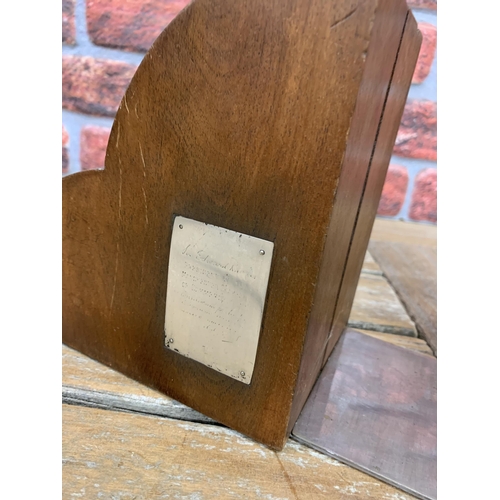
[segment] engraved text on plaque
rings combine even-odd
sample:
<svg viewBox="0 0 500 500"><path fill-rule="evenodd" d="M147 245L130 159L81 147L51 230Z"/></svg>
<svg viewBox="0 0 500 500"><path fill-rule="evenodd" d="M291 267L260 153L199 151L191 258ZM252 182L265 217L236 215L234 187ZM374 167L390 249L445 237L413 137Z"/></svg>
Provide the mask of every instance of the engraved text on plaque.
<svg viewBox="0 0 500 500"><path fill-rule="evenodd" d="M247 384L251 382L255 361L269 277L274 244L271 242L183 217L178 215L174 220L168 272L165 329L167 347L229 376Z"/></svg>

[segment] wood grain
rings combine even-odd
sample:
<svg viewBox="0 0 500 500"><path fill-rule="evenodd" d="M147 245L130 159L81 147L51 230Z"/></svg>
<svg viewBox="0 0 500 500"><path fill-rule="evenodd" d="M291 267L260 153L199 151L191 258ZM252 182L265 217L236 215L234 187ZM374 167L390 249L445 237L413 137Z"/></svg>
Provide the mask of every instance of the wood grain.
<svg viewBox="0 0 500 500"><path fill-rule="evenodd" d="M383 273L380 267L369 252L370 251L367 251L364 258L363 262L362 271L363 273L379 275L382 275Z"/></svg>
<svg viewBox="0 0 500 500"><path fill-rule="evenodd" d="M370 237L370 241L379 241L403 243L411 245L428 246L436 248L437 244L437 226L423 223L416 223L386 219L377 217L374 223Z"/></svg>
<svg viewBox="0 0 500 500"><path fill-rule="evenodd" d="M417 331L413 322L401 302L385 277L381 276L366 274L362 274L359 280L348 324L352 328L357 328L401 335L417 336Z"/></svg>
<svg viewBox="0 0 500 500"><path fill-rule="evenodd" d="M184 422L168 419L63 405L63 498L134 498L138 500L148 500L156 498L229 499L251 498L262 499L337 499L350 498L363 499L408 500L413 497L289 439L282 452L277 453L244 437L236 432L222 427Z"/></svg>
<svg viewBox="0 0 500 500"><path fill-rule="evenodd" d="M62 345L62 402L68 404L113 410L134 412L154 415L195 422L216 423L214 420L157 391L153 390L98 362L69 347Z"/></svg>
<svg viewBox="0 0 500 500"><path fill-rule="evenodd" d="M422 339L408 336L398 335L391 334L359 329L354 329L354 330L390 343L395 345L416 351L424 354L433 355L433 353L431 349L426 342Z"/></svg>
<svg viewBox="0 0 500 500"><path fill-rule="evenodd" d="M405 26L392 75L391 82L384 104L383 115L378 128L369 165L368 172L363 188L360 205L357 212L344 270L342 274L340 289L328 341L323 360L324 365L342 332L349 316L362 266L362 261L370 237L394 143L409 89L422 38L415 21L412 16L408 16L408 21Z"/></svg>
<svg viewBox="0 0 500 500"><path fill-rule="evenodd" d="M435 354L437 354L437 263L436 248L430 245L426 246L394 242L372 241L369 246L384 270L384 272L404 304L408 312L415 322L420 336L424 338L430 346Z"/></svg>
<svg viewBox="0 0 500 500"><path fill-rule="evenodd" d="M337 292L329 283L332 270L346 262L336 248L345 249L352 234L352 212L356 211L408 9L404 0L338 0L334 2L302 0L232 2L228 0L194 0L160 35L144 58L123 99L111 131L104 171L85 172L63 178L63 342L115 369L277 449L282 447L320 368ZM164 347L165 298L172 220L176 214L275 242L275 250L252 385L246 386ZM361 265L367 244L358 258Z"/></svg>

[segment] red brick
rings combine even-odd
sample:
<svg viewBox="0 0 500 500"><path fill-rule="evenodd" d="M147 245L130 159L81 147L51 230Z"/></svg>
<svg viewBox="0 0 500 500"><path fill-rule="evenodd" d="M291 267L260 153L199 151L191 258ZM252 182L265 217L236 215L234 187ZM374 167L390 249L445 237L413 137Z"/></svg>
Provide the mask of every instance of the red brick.
<svg viewBox="0 0 500 500"><path fill-rule="evenodd" d="M121 62L77 56L65 56L62 63L63 71L63 107L70 110L80 111L84 113L105 116L114 116L127 87L136 70L136 66Z"/></svg>
<svg viewBox="0 0 500 500"><path fill-rule="evenodd" d="M74 45L76 43L75 36L75 0L62 0L62 43L70 45Z"/></svg>
<svg viewBox="0 0 500 500"><path fill-rule="evenodd" d="M86 126L82 128L80 140L80 165L82 170L87 170L104 168L105 155L110 133L110 129L96 126Z"/></svg>
<svg viewBox="0 0 500 500"><path fill-rule="evenodd" d="M67 147L69 144L69 135L63 125L62 128L62 173L67 173L69 170L69 156Z"/></svg>
<svg viewBox="0 0 500 500"><path fill-rule="evenodd" d="M69 143L69 135L64 126L62 126L62 145L63 147L68 145Z"/></svg>
<svg viewBox="0 0 500 500"><path fill-rule="evenodd" d="M405 199L408 183L408 174L405 167L391 164L388 169L388 170L382 194L377 213L378 215L389 216L396 216L400 211Z"/></svg>
<svg viewBox="0 0 500 500"><path fill-rule="evenodd" d="M412 81L412 83L422 83L427 77L431 69L432 61L433 63L436 48L437 38L437 27L431 24L422 22L417 25L422 34L422 43L418 59Z"/></svg>
<svg viewBox="0 0 500 500"><path fill-rule="evenodd" d="M164 29L189 2L189 0L87 0L87 25L90 38L96 44L105 46L121 48L131 51L147 51L153 42Z"/></svg>
<svg viewBox="0 0 500 500"><path fill-rule="evenodd" d="M407 0L407 3L410 8L423 9L436 10L437 8L437 0Z"/></svg>
<svg viewBox="0 0 500 500"><path fill-rule="evenodd" d="M430 168L420 171L416 177L412 195L409 215L411 219L418 221L422 221L437 222L437 171Z"/></svg>
<svg viewBox="0 0 500 500"><path fill-rule="evenodd" d="M406 104L394 148L394 153L399 156L436 161L437 157L437 106L435 102L424 100L409 100Z"/></svg>

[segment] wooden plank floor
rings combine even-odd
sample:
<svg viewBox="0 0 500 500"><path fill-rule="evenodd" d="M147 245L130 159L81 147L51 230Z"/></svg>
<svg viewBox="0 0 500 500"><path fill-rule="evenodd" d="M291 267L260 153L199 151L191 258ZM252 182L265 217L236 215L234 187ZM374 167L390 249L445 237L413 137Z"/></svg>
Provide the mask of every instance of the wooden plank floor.
<svg viewBox="0 0 500 500"><path fill-rule="evenodd" d="M436 248L429 246L409 244L397 242L372 241L370 245L371 250L381 265L387 279L397 292L408 313L418 325L420 334L429 344L437 355L437 311Z"/></svg>
<svg viewBox="0 0 500 500"><path fill-rule="evenodd" d="M417 331L414 324L394 291L384 276L362 273L357 287L353 306L348 323L349 327L417 337Z"/></svg>
<svg viewBox="0 0 500 500"><path fill-rule="evenodd" d="M62 355L63 377L63 498L141 499L170 498L214 499L219 498L307 499L312 498L345 499L409 499L413 497L352 468L344 465L290 439L282 452L277 453L223 426L170 398L139 384L63 345ZM431 355L432 351L426 342L416 336L421 327L412 321L399 297L401 292L394 289L384 274L379 262L368 252L365 262L349 324L363 327L360 331L395 344ZM429 226L402 223L377 219L371 242L402 243L435 248L435 234Z"/></svg>
<svg viewBox="0 0 500 500"><path fill-rule="evenodd" d="M235 432L223 427L134 414L64 405L63 410L63 498L131 498L149 500L155 498L230 499L312 499L353 498L408 499L412 497L292 440L278 453L252 441Z"/></svg>

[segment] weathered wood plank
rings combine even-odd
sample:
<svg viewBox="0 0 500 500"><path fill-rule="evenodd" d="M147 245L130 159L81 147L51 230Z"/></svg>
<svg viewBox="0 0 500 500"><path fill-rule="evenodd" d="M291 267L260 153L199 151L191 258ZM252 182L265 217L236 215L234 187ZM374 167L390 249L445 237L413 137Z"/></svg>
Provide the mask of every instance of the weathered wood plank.
<svg viewBox="0 0 500 500"><path fill-rule="evenodd" d="M382 275L383 273L380 267L377 262L373 259L372 255L371 255L368 250L365 255L362 268L362 272L365 273L369 274Z"/></svg>
<svg viewBox="0 0 500 500"><path fill-rule="evenodd" d="M376 218L370 237L370 241L390 241L394 242L424 246L436 247L437 243L437 226L428 224L405 222L380 218Z"/></svg>
<svg viewBox="0 0 500 500"><path fill-rule="evenodd" d="M68 347L62 345L62 397L63 403L106 409L128 411L155 415L197 422L215 423L215 421L171 398L147 387L104 365Z"/></svg>
<svg viewBox="0 0 500 500"><path fill-rule="evenodd" d="M359 332L385 341L395 345L416 351L424 354L433 355L433 353L431 349L428 345L423 339L401 335L397 335L366 330L358 329L353 329Z"/></svg>
<svg viewBox="0 0 500 500"><path fill-rule="evenodd" d="M348 327L402 335L417 336L417 332L414 324L396 294L387 281L383 276L379 276L367 274L362 274L359 280L350 317L349 316Z"/></svg>
<svg viewBox="0 0 500 500"><path fill-rule="evenodd" d="M282 452L277 453L244 437L238 433L223 427L183 422L162 418L63 405L63 498L88 498L149 500L153 498L230 499L250 498L265 499L354 499L408 500L414 497L289 439Z"/></svg>
<svg viewBox="0 0 500 500"><path fill-rule="evenodd" d="M421 336L428 342L434 353L437 353L437 284L436 247L417 245L395 242L373 241L370 244L371 251L382 267L385 274L404 304L409 314L415 322Z"/></svg>

